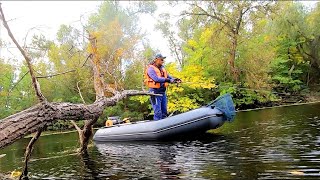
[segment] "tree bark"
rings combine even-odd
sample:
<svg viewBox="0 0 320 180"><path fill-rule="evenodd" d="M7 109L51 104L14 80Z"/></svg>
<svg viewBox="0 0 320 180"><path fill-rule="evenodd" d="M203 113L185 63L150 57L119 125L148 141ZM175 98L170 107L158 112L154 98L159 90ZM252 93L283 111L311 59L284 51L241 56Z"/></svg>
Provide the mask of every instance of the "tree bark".
<svg viewBox="0 0 320 180"><path fill-rule="evenodd" d="M79 131L82 133L79 133L80 146L79 153L84 154L88 154L87 151L88 145L93 135L93 124L98 120L96 119L92 119L94 120L89 120L85 121L84 127L83 127L82 131Z"/></svg>
<svg viewBox="0 0 320 180"><path fill-rule="evenodd" d="M230 69L231 76L234 82L238 82L239 80L239 74L237 68L235 67L235 63L237 48L238 44L237 43L237 34L233 34L232 37L232 39L230 51L229 55L230 54L228 62Z"/></svg>
<svg viewBox="0 0 320 180"><path fill-rule="evenodd" d="M71 121L72 123L75 127L77 131L79 136L79 140L80 146L78 150L79 153L82 154L88 154L87 150L91 137L92 139L93 133L93 124L98 120L96 119L92 120L85 120L85 123L83 129L82 129L73 121Z"/></svg>
<svg viewBox="0 0 320 180"><path fill-rule="evenodd" d="M94 87L96 94L96 100L100 99L100 98L104 97L105 86L104 85L104 76L101 72L100 59L97 49L97 41L96 37L95 37L89 33L89 36L90 44L92 52L92 56L91 61L93 70L94 78Z"/></svg>
<svg viewBox="0 0 320 180"><path fill-rule="evenodd" d="M95 119L99 118L103 111L106 107L115 105L118 101L129 96L142 95L149 95L162 96L155 94L151 93L142 91L130 90L126 90L110 98L103 97L98 100L92 104L87 105L83 104L76 104L65 102L43 102L36 105L18 113L5 118L0 121L0 149L35 131L46 124L52 123L58 120L74 120Z"/></svg>

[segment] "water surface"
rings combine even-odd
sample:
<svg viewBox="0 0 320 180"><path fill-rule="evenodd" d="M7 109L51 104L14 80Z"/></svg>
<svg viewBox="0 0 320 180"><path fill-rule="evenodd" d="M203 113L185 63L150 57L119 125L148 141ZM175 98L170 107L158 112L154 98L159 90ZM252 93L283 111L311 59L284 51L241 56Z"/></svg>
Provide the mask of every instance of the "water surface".
<svg viewBox="0 0 320 180"><path fill-rule="evenodd" d="M36 144L29 167L31 179L162 179L320 179L320 104L286 107L238 113L236 119L233 123L227 123L222 127L214 131L214 134L189 140L170 142L109 143L105 144L96 144L89 149L89 156L79 156L74 152L78 145L77 138L77 133L73 133L45 136L41 137ZM22 139L7 148L0 150L0 154L7 154L0 159L0 173L9 173L15 169L22 170L24 149L30 139Z"/></svg>

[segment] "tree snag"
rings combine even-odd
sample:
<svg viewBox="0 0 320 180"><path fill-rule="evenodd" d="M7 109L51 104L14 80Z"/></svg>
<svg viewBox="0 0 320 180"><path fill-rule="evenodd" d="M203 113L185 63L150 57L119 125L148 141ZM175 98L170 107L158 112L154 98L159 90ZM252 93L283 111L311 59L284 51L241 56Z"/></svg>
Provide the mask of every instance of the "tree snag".
<svg viewBox="0 0 320 180"><path fill-rule="evenodd" d="M31 156L31 154L33 150L33 146L36 141L37 141L40 136L42 132L45 128L45 126L40 128L39 128L36 133L30 141L26 149L25 154L25 162L24 160L25 165L23 169L23 171L19 179L22 180L26 180L30 179L28 177L28 162Z"/></svg>
<svg viewBox="0 0 320 180"><path fill-rule="evenodd" d="M39 100L39 103L29 108L0 120L0 149L20 139L29 134L38 131L31 140L25 152L25 166L22 178L27 178L28 171L27 170L27 164L32 152L32 147L41 134L45 126L58 120L73 120L77 121L82 120L87 120L83 129L78 128L81 147L80 152L87 152L87 146L89 141L92 136L92 126L97 120L103 112L106 107L115 105L119 101L129 96L142 95L147 95L162 96L160 95L144 91L130 90L125 90L121 92L113 91L114 96L108 98L103 95L106 89L102 76L100 74L100 69L99 57L93 57L89 55L86 61L90 58L92 58L95 81L96 101L91 104L77 104L65 102L48 102L41 92L40 86L35 75L30 58L27 53L19 44L14 37L8 25L1 7L1 2L0 5L0 18L11 39L15 44L25 59L32 79L32 84L37 96ZM96 49L96 45L93 43L93 49Z"/></svg>

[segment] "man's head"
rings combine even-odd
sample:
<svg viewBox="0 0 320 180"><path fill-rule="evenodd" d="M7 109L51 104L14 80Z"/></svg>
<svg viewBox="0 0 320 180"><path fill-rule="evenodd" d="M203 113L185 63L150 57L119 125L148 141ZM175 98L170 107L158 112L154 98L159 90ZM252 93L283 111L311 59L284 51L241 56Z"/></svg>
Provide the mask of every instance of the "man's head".
<svg viewBox="0 0 320 180"><path fill-rule="evenodd" d="M163 54L156 54L154 60L155 65L160 66L162 66L164 62L164 59L167 57L163 56L161 55Z"/></svg>

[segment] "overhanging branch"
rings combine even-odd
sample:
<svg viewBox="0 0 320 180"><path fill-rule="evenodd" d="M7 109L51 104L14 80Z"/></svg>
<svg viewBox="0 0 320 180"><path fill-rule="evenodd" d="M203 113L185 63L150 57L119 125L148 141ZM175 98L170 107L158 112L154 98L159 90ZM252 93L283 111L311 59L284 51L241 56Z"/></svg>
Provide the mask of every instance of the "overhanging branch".
<svg viewBox="0 0 320 180"><path fill-rule="evenodd" d="M76 70L77 69L73 69L71 70L70 70L54 74L42 76L36 76L36 78L49 78L60 75L66 74L71 72L75 72ZM84 66L88 60L88 59L92 57L92 54L89 54L86 59L80 67L80 68L84 67Z"/></svg>
<svg viewBox="0 0 320 180"><path fill-rule="evenodd" d="M31 59L24 50L19 44L16 40L13 34L10 29L6 20L0 2L0 11L1 17L0 17L2 21L5 28L6 29L9 36L14 43L17 47L25 59L27 63L31 77L33 86L37 96L40 102L45 101L47 101L41 92L40 85L37 80L34 72L32 67L31 60Z"/></svg>
<svg viewBox="0 0 320 180"><path fill-rule="evenodd" d="M125 98L131 96L144 95L163 96L160 94L156 94L149 92L133 90L126 90L122 92L119 92L114 96L110 98L102 97L92 104L87 105L83 104L76 104L65 102L41 103L27 109L16 114L10 116L1 120L0 121L0 149L18 140L25 136L38 130L39 128L44 126L44 125L52 123L58 120L74 120L76 121L88 119L95 119L99 118L103 111L106 107L115 105L119 101Z"/></svg>

